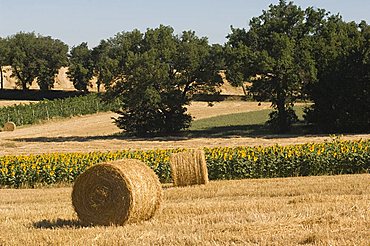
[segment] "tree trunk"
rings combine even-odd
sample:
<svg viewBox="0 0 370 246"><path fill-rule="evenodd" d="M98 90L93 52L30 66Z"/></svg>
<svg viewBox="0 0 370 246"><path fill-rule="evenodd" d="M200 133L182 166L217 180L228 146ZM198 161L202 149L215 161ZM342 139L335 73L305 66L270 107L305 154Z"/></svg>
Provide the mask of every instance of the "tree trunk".
<svg viewBox="0 0 370 246"><path fill-rule="evenodd" d="M0 89L3 90L4 88L4 84L3 73L3 69L1 65L0 66L0 77L1 75L0 82Z"/></svg>
<svg viewBox="0 0 370 246"><path fill-rule="evenodd" d="M278 131L281 133L287 132L289 129L290 128L287 117L288 117L285 105L285 95L281 92L279 90L277 97L277 104L278 116L277 123Z"/></svg>
<svg viewBox="0 0 370 246"><path fill-rule="evenodd" d="M97 92L100 93L100 89L101 83L98 79L97 81Z"/></svg>
<svg viewBox="0 0 370 246"><path fill-rule="evenodd" d="M21 81L22 85L22 90L25 91L27 90L27 80L26 80L23 78L22 77L17 68L15 66L14 69L16 73L17 78Z"/></svg>
<svg viewBox="0 0 370 246"><path fill-rule="evenodd" d="M286 117L286 112L284 102L278 102L277 106L278 110L278 126L279 132L285 132L287 130Z"/></svg>
<svg viewBox="0 0 370 246"><path fill-rule="evenodd" d="M242 85L241 84L245 98L246 101L247 99L247 91L243 82Z"/></svg>
<svg viewBox="0 0 370 246"><path fill-rule="evenodd" d="M188 82L185 86L182 94L182 98L185 100L187 92L189 91L190 87L190 86L192 82Z"/></svg>

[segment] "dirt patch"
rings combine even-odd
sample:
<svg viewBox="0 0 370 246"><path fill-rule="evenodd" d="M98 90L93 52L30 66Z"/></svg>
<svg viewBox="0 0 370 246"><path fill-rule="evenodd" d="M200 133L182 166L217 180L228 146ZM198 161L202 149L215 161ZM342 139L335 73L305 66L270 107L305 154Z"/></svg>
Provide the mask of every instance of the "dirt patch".
<svg viewBox="0 0 370 246"><path fill-rule="evenodd" d="M332 139L329 135L296 136L284 135L286 136L274 135L270 135L258 137L254 137L200 138L187 138L179 137L139 139L135 138L122 138L117 135L121 130L114 125L112 117L116 117L119 115L109 112L58 120L54 120L38 125L18 127L15 132L0 132L0 155L21 154L49 153L54 152L78 152L101 151L108 151L126 149L185 148L227 146L249 146L281 144L282 145L299 144L309 142L322 142ZM195 119L201 119L218 115L259 110L269 108L269 103L262 103L260 107L257 102L225 102L217 103L212 107L208 107L207 103L199 102L194 102L189 108L189 113L191 113ZM343 139L370 139L370 134L364 134L360 135L353 135L343 136Z"/></svg>
<svg viewBox="0 0 370 246"><path fill-rule="evenodd" d="M217 102L212 105L214 106L208 106L208 102L194 102L188 107L188 111L192 116L194 120L208 118L216 116L237 113L248 112L266 109L270 109L271 103L267 102L258 103L258 102L234 101L224 101L222 102Z"/></svg>
<svg viewBox="0 0 370 246"><path fill-rule="evenodd" d="M12 106L22 104L28 104L35 101L19 100L0 100L0 107Z"/></svg>

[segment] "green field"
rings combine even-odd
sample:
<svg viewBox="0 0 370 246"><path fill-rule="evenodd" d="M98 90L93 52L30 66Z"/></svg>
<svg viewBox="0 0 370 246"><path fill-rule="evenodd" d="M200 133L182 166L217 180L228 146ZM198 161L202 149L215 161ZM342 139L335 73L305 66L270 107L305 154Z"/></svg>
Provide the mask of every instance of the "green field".
<svg viewBox="0 0 370 246"><path fill-rule="evenodd" d="M268 128L265 124L269 117L269 113L273 110L267 109L263 110L224 115L203 119L197 120L193 122L189 130L190 135L202 135L207 134L215 137L219 137L233 135L246 136L251 135L255 135L272 134ZM300 122L294 125L291 134L300 134L304 133L303 112L304 106L295 106L294 108L298 117Z"/></svg>

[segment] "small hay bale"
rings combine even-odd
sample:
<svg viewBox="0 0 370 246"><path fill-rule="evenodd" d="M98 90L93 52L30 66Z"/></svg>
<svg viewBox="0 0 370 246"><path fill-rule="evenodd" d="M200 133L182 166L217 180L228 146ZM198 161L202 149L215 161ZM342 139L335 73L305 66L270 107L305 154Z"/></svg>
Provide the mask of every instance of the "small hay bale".
<svg viewBox="0 0 370 246"><path fill-rule="evenodd" d="M209 181L208 176L208 172L205 157L204 150L191 150L189 151L172 154L170 158L170 163L172 178L174 182L174 186L183 186L192 185L207 184Z"/></svg>
<svg viewBox="0 0 370 246"><path fill-rule="evenodd" d="M1 130L6 131L14 131L16 128L16 124L13 122L6 122L4 125L3 129Z"/></svg>
<svg viewBox="0 0 370 246"><path fill-rule="evenodd" d="M92 225L123 225L127 223L132 223L152 218L160 205L162 194L162 189L158 178L154 171L144 163L138 160L132 159L124 159L95 165L85 171L77 178L72 190L72 204L79 218L83 224Z"/></svg>

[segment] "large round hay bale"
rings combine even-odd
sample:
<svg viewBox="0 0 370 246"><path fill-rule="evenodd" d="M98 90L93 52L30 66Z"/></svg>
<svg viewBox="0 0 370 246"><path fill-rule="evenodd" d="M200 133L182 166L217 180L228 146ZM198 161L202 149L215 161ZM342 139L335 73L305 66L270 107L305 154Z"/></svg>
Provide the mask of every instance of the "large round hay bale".
<svg viewBox="0 0 370 246"><path fill-rule="evenodd" d="M16 128L16 124L13 122L7 122L4 124L3 131L14 131Z"/></svg>
<svg viewBox="0 0 370 246"><path fill-rule="evenodd" d="M95 165L85 171L77 178L72 190L72 203L79 218L83 224L104 225L122 225L129 223L151 219L158 209L161 201L162 193L161 185L157 176L146 164L138 160L132 159L121 160Z"/></svg>
<svg viewBox="0 0 370 246"><path fill-rule="evenodd" d="M170 163L172 178L175 186L185 186L192 185L207 184L209 181L208 176L208 172L205 157L204 150L189 150L189 151L172 154L170 158Z"/></svg>

